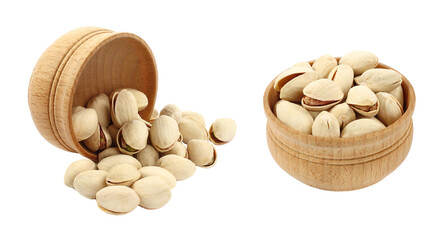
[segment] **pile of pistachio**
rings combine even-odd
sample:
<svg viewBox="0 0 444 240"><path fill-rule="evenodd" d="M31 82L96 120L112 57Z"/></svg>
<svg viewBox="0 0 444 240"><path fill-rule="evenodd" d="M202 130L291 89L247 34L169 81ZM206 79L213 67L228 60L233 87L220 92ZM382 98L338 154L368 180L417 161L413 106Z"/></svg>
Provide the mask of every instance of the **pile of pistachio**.
<svg viewBox="0 0 444 240"><path fill-rule="evenodd" d="M84 197L96 200L100 209L111 214L125 214L140 206L149 209L156 209L165 205L171 199L171 189L175 187L177 181L187 179L193 175L197 166L207 168L215 164L217 157L214 145L221 145L229 142L234 138L236 131L236 124L233 119L221 118L216 120L207 131L203 116L195 112L181 111L176 105L170 104L161 109L160 115L155 109L150 119L146 121L140 117L139 112L148 106L148 98L141 92L134 89L121 89L113 92L109 98L106 94L101 94L91 99L85 107L78 106L72 109L73 128L78 141L91 151L98 154L98 163L88 159L84 159L71 163L65 172L64 181L68 187L72 187Z"/></svg>
<svg viewBox="0 0 444 240"><path fill-rule="evenodd" d="M275 80L274 89L280 92L280 100L274 105L274 111L278 119L292 128L315 136L328 137L350 137L362 135L383 129L398 120L403 115L403 104L404 100L401 74L393 70L378 68L378 58L372 53L365 51L352 51L343 56L338 62L333 56L325 55L320 57L311 65L307 62L300 62L278 75Z"/></svg>

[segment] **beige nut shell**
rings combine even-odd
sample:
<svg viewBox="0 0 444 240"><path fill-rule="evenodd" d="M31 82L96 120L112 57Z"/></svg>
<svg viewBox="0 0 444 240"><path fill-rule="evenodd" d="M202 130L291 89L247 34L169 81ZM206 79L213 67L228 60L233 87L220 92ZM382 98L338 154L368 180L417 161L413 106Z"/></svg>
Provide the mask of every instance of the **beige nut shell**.
<svg viewBox="0 0 444 240"><path fill-rule="evenodd" d="M100 209L109 214L118 215L125 214L135 209L140 203L140 199L137 193L132 189L128 187L122 186L109 186L104 188L97 192L96 196L96 200L98 205Z"/></svg>
<svg viewBox="0 0 444 240"><path fill-rule="evenodd" d="M136 157L140 162L142 166L156 166L159 159L159 154L157 150L152 146L151 145L147 145L145 148L138 153L137 153Z"/></svg>
<svg viewBox="0 0 444 240"><path fill-rule="evenodd" d="M105 158L100 161L97 165L98 169L101 170L108 171L113 167L116 165L126 163L132 165L137 169L139 169L142 167L140 162L138 160L131 156L123 154L119 154L117 155L113 155Z"/></svg>
<svg viewBox="0 0 444 240"><path fill-rule="evenodd" d="M313 118L307 110L299 105L283 100L281 100L275 104L274 109L275 114L278 119L295 130L310 134L312 133Z"/></svg>
<svg viewBox="0 0 444 240"><path fill-rule="evenodd" d="M356 50L357 51L352 51L346 54L339 60L339 64L343 64L348 65L353 69L355 76L360 75L366 71L367 70L374 68L379 64L377 56L370 52L366 51Z"/></svg>
<svg viewBox="0 0 444 240"><path fill-rule="evenodd" d="M177 181L184 180L189 178L194 174L196 170L196 166L193 162L188 159L175 155L167 155L165 156L160 158L159 161L159 165L170 172L174 175Z"/></svg>
<svg viewBox="0 0 444 240"><path fill-rule="evenodd" d="M341 136L342 138L353 137L362 135L381 130L385 128L384 124L375 118L363 118L350 122L342 131Z"/></svg>
<svg viewBox="0 0 444 240"><path fill-rule="evenodd" d="M210 134L210 141L214 143L216 145L222 145L227 143L233 140L236 134L237 128L236 122L233 119L229 118L219 118L214 121L209 130Z"/></svg>
<svg viewBox="0 0 444 240"><path fill-rule="evenodd" d="M141 179L134 183L132 187L138 195L140 199L140 206L149 209L156 209L162 207L170 200L171 196L171 192L169 187L162 177L158 176L150 176Z"/></svg>
<svg viewBox="0 0 444 240"><path fill-rule="evenodd" d="M93 170L97 169L97 167L96 163L88 159L83 159L74 162L69 165L65 173L64 177L64 181L65 185L69 187L73 187L73 183L76 176L80 173L87 170Z"/></svg>
<svg viewBox="0 0 444 240"><path fill-rule="evenodd" d="M74 180L73 186L76 191L83 196L90 199L95 199L96 195L97 192L103 188L107 186L106 183L106 177L108 173L106 171L100 170L88 170L78 174Z"/></svg>
<svg viewBox="0 0 444 240"><path fill-rule="evenodd" d="M173 189L176 185L176 179L172 173L165 169L157 166L146 166L148 167L143 167L139 169L139 171L141 174L141 178L143 178L151 176L158 176L163 178L168 185L170 189Z"/></svg>
<svg viewBox="0 0 444 240"><path fill-rule="evenodd" d="M188 158L198 166L203 167L209 167L213 166L216 162L217 158L217 155L215 147L209 141L194 139L189 142L187 147L188 153Z"/></svg>

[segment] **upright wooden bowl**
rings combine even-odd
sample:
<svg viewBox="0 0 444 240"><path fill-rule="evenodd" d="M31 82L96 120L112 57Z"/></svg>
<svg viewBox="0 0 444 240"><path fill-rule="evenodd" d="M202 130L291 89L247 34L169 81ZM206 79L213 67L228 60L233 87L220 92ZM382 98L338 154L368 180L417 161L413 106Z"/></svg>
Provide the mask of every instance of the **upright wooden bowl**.
<svg viewBox="0 0 444 240"><path fill-rule="evenodd" d="M72 107L80 105L85 106L91 97L101 93L110 94L114 89L125 88L135 88L145 93L149 101L148 107L140 113L141 117L148 120L154 107L157 91L157 69L153 54L144 40L134 34L117 32L95 27L84 27L66 33L47 48L38 61L31 76L28 92L28 103L34 123L40 133L44 138L55 146L66 151L77 152L90 159L97 160L97 155L86 148L76 140L73 129L72 118Z"/></svg>
<svg viewBox="0 0 444 240"><path fill-rule="evenodd" d="M373 184L381 180L397 168L403 161L407 155L411 146L413 134L413 127L412 116L415 105L415 95L412 85L403 75L402 87L404 92L404 108L405 112L399 120L382 130L364 135L350 138L331 138L314 136L295 130L278 120L272 110L274 105L279 99L279 93L273 87L275 79L268 86L264 95L264 106L267 119L267 126L266 131L268 147L274 159L282 169L300 181L314 187L326 190L339 191L360 189ZM386 65L378 64L378 68L393 69Z"/></svg>

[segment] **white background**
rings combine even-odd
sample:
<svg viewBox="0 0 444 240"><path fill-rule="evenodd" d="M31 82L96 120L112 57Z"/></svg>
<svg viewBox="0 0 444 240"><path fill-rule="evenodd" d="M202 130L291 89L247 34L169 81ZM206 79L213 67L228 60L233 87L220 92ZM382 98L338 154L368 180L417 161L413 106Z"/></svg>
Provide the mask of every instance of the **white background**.
<svg viewBox="0 0 444 240"><path fill-rule="evenodd" d="M443 94L444 44L443 29L444 17L439 1L266 1L167 1L89 1L1 1L0 16L1 125L0 207L0 239L263 239L422 239L443 239L444 209L443 111L442 106ZM124 216L112 216L99 211L94 200L88 200L63 184L64 171L71 162L80 159L81 155L65 152L52 146L41 137L34 126L27 106L27 87L32 70L42 52L56 39L67 31L82 26L98 26L114 30L135 33L147 41L154 53L158 65L159 85L156 108L160 108L169 103L177 103L182 109L198 111L206 117L208 123L219 117L232 117L238 122L238 133L232 143L218 148L219 163L211 169L199 169L193 177L177 184L170 202L163 208L151 211L140 208ZM262 108L262 99L265 88L276 75L296 62L313 59L324 54L339 56L356 49L372 51L385 63L402 72L411 82L416 90L417 102L414 118L415 133L411 150L404 163L394 172L376 185L360 190L348 192L332 192L315 189L296 180L279 168L269 153L265 136L266 119Z"/></svg>

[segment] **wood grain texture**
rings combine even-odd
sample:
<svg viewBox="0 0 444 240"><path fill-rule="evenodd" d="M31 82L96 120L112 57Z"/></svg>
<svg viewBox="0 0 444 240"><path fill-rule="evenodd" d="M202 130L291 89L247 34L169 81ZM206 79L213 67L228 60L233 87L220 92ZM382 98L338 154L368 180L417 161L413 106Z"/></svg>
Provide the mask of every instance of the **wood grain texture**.
<svg viewBox="0 0 444 240"><path fill-rule="evenodd" d="M73 30L61 37L47 49L37 63L30 81L28 96L29 107L35 124L42 136L55 146L68 151L77 152L88 158L96 160L98 156L88 150L76 140L73 129L71 111L73 106L80 105L84 106L90 98L100 93L108 94L119 88L135 88L145 93L149 101L148 107L140 113L141 117L148 120L154 107L157 93L157 69L153 54L147 44L140 38L134 34L113 32L105 29L90 27Z"/></svg>
<svg viewBox="0 0 444 240"><path fill-rule="evenodd" d="M264 107L267 120L267 142L272 156L281 168L300 181L316 188L338 191L359 189L373 184L383 179L400 165L407 155L411 146L413 134L413 126L412 117L415 105L415 93L409 81L403 76L402 86L404 91L405 107L405 112L401 118L383 130L351 138L328 138L309 135L295 130L278 120L272 111L274 105L279 99L279 93L273 89L274 79L268 86L264 95ZM380 63L378 68L393 69Z"/></svg>

